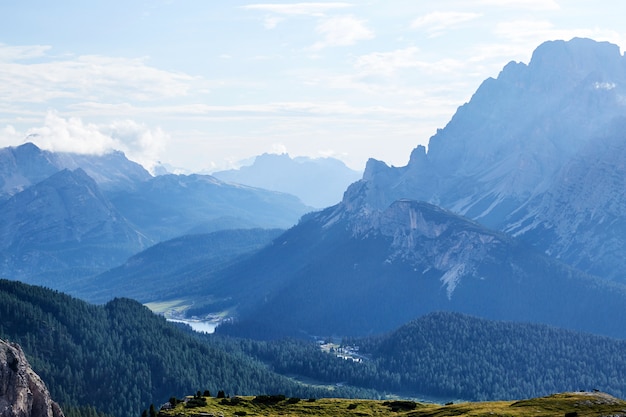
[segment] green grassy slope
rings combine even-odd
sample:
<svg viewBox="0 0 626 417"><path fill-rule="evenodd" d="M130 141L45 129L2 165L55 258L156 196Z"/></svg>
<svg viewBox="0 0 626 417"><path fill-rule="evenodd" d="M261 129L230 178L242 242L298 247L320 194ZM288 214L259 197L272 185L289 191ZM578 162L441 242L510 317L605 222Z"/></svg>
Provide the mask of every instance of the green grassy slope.
<svg viewBox="0 0 626 417"><path fill-rule="evenodd" d="M267 397L238 397L229 399L205 398L206 405L189 406L203 401L193 401L187 404L181 403L172 409L160 411L163 417L223 416L311 416L321 417L332 416L336 417L349 416L400 416L423 417L469 416L505 416L514 417L533 416L578 417L610 415L621 416L626 415L626 402L606 394L598 392L578 392L557 394L545 397L519 401L465 403L442 405L418 403L410 401L393 401L330 399L322 399L313 401L288 398L275 402L267 401Z"/></svg>

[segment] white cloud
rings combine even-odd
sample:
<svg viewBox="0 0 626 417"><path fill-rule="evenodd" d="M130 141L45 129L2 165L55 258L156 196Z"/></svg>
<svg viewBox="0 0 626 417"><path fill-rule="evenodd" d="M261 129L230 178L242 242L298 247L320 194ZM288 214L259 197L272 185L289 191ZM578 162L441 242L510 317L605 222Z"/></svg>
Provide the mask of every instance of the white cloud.
<svg viewBox="0 0 626 417"><path fill-rule="evenodd" d="M48 112L45 119L43 126L29 129L26 133L28 140L32 140L41 148L57 152L71 152L83 154L103 154L115 149L116 143L110 136L103 134L97 126L93 124L84 124L80 118L70 118L66 119L53 112Z"/></svg>
<svg viewBox="0 0 626 417"><path fill-rule="evenodd" d="M313 49L321 49L326 47L341 46L347 46L352 45L361 40L366 40L374 38L374 33L368 28L363 20L350 16L338 16L325 19L316 26L316 32L324 37L324 40L313 45Z"/></svg>
<svg viewBox="0 0 626 417"><path fill-rule="evenodd" d="M280 154L278 155L286 154L288 153L287 148L283 143L275 143L273 144L272 145L272 149L270 153L275 154Z"/></svg>
<svg viewBox="0 0 626 417"><path fill-rule="evenodd" d="M611 82L595 82L594 84L594 88L596 89L607 90L607 91L615 89L617 86L615 83Z"/></svg>
<svg viewBox="0 0 626 417"><path fill-rule="evenodd" d="M22 143L24 135L20 133L11 125L7 125L2 129L0 131L0 147L14 146L14 145Z"/></svg>
<svg viewBox="0 0 626 417"><path fill-rule="evenodd" d="M58 152L65 152L100 155L116 150L122 150L128 158L141 164L148 169L152 168L159 159L170 137L159 128L151 129L144 125L131 120L118 120L106 125L87 123L76 117L64 118L53 112L48 112L42 126L29 129L22 138L33 142L43 149ZM8 127L6 131L12 136L13 143L24 142L15 140L18 133Z"/></svg>
<svg viewBox="0 0 626 417"><path fill-rule="evenodd" d="M440 12L436 11L419 17L412 22L411 27L415 29L423 29L430 33L433 37L439 35L449 29L457 27L461 24L481 17L483 14L468 12Z"/></svg>
<svg viewBox="0 0 626 417"><path fill-rule="evenodd" d="M156 163L162 156L166 144L171 138L159 127L152 129L143 124L131 120L113 121L110 125L102 126L101 130L115 141L119 149L123 150L129 158L141 164L147 169L151 171L154 167Z"/></svg>

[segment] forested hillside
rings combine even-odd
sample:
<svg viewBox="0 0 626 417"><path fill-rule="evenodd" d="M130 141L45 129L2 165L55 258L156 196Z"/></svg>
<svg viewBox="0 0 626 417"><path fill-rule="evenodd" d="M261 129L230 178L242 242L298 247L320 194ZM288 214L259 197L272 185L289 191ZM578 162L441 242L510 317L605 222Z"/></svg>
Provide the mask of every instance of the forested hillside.
<svg viewBox="0 0 626 417"><path fill-rule="evenodd" d="M187 235L159 243L129 258L124 264L96 276L88 277L77 282L71 290L71 294L93 303L104 303L116 297L125 297L134 299L144 303L156 300L169 300L173 298L186 301L197 306L203 302L202 298L196 297L196 292L190 292L188 288L210 287L212 283L206 278L210 273L236 261L239 257L257 250L268 244L281 233L282 229L234 229L217 231L211 233Z"/></svg>
<svg viewBox="0 0 626 417"><path fill-rule="evenodd" d="M337 362L334 355L321 352L318 345L302 341L288 340L265 342L242 340L237 341L245 352L267 363L278 372L327 383L339 383L413 397L425 396L443 401L459 398L472 401L528 398L558 392L596 389L622 397L626 396L623 376L626 372L626 341L569 331L542 325L491 321L454 313L433 313L415 320L393 332L383 336L345 340L343 345L353 357L364 359L361 363L348 360Z"/></svg>
<svg viewBox="0 0 626 417"><path fill-rule="evenodd" d="M127 299L116 299L103 306L95 306L51 290L0 279L0 338L19 343L25 352L33 368L47 384L53 397L62 407L81 406L122 417L137 417L151 404L162 404L172 396L182 396L200 390L214 392L222 390L231 395L274 393L303 397L340 396L357 395L347 388L329 390L303 386L270 371L264 366L244 354L226 351L222 347L198 340L190 331L185 331L154 314L137 302ZM358 395L367 396L362 390Z"/></svg>
<svg viewBox="0 0 626 417"><path fill-rule="evenodd" d="M318 344L301 340L259 341L198 334L167 322L137 302L126 299L116 299L103 306L95 306L57 292L12 281L0 280L0 338L20 343L34 368L48 385L54 398L77 417L77 407L91 415L104 412L119 417L136 417L151 404L162 404L172 397L208 390L213 393L223 391L228 395L282 394L291 397L378 397L382 393L421 398L484 400L528 398L558 392L596 389L621 397L626 396L623 377L626 372L626 341L563 330L542 325L491 321L453 313L434 313L418 319L387 335L347 340L343 344L360 362L338 359L335 354L322 352Z"/></svg>

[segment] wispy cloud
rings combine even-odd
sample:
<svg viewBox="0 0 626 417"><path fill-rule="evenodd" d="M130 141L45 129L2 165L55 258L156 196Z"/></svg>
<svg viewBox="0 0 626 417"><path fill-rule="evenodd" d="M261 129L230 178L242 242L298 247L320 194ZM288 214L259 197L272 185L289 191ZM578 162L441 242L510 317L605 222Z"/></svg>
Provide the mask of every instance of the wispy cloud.
<svg viewBox="0 0 626 417"><path fill-rule="evenodd" d="M419 51L418 47L410 47L389 52L376 52L358 57L355 63L355 68L360 72L366 74L377 74L389 76L399 69L416 67L420 65L417 55Z"/></svg>
<svg viewBox="0 0 626 417"><path fill-rule="evenodd" d="M499 7L502 8L514 8L532 10L556 10L560 9L560 5L559 5L557 0L480 0L478 3L482 5Z"/></svg>
<svg viewBox="0 0 626 417"><path fill-rule="evenodd" d="M241 6L242 9L251 10L257 10L284 15L299 15L322 16L330 10L342 9L345 8L352 7L352 4L344 2L301 2L303 3L283 4L274 3L262 4L257 4Z"/></svg>
<svg viewBox="0 0 626 417"><path fill-rule="evenodd" d="M262 4L257 4L241 6L242 9L247 10L265 11L267 14L264 18L264 27L267 29L273 29L288 16L304 16L323 17L330 11L352 7L352 4L343 2L330 2L326 3L318 2L301 2L303 3L285 4L272 3Z"/></svg>
<svg viewBox="0 0 626 417"><path fill-rule="evenodd" d="M43 45L36 45L14 46L6 45L0 43L0 62L9 62L29 59L41 57L45 55L47 51L51 49L51 46Z"/></svg>
<svg viewBox="0 0 626 417"><path fill-rule="evenodd" d="M312 48L318 50L326 47L343 46L349 46L363 40L368 40L374 38L374 32L367 27L365 21L352 16L338 16L326 19L320 22L316 28L316 32L323 36L323 40L314 44Z"/></svg>
<svg viewBox="0 0 626 417"><path fill-rule="evenodd" d="M481 17L482 13L464 12L441 12L437 11L418 17L411 23L411 27L415 29L421 29L425 30L431 34L431 36L437 36L448 30L458 27L461 24Z"/></svg>
<svg viewBox="0 0 626 417"><path fill-rule="evenodd" d="M47 59L43 62L24 63L14 59L8 62L0 62L0 101L36 103L58 98L87 100L92 99L117 99L145 101L156 99L186 96L192 91L197 91L203 80L186 74L162 70L149 66L144 59L130 59L91 55L60 59ZM20 56L29 55L23 52Z"/></svg>
<svg viewBox="0 0 626 417"><path fill-rule="evenodd" d="M416 47L410 47L387 52L377 52L360 56L355 63L355 69L362 75L377 75L390 76L402 69L417 68L427 72L446 72L457 71L463 68L466 64L459 60L450 58L433 61L424 59L419 59L419 49Z"/></svg>

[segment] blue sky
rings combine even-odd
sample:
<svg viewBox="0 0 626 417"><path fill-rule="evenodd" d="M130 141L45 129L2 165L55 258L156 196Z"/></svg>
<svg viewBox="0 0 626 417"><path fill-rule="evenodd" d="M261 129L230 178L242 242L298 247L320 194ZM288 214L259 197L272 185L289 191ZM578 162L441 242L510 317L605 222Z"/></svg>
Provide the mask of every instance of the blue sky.
<svg viewBox="0 0 626 417"><path fill-rule="evenodd" d="M395 166L405 165L412 149L427 140L450 120L457 107L466 102L486 77L495 77L510 60L528 62L535 47L547 40L587 37L626 46L626 1L528 0L425 1L417 0L298 2L287 1L267 2L206 0L46 1L0 1L0 146L13 146L30 140L50 150L99 153L116 148L150 168L157 160L190 171L211 171L235 166L238 162L264 152L287 152L292 156L334 156L360 170L370 156Z"/></svg>

